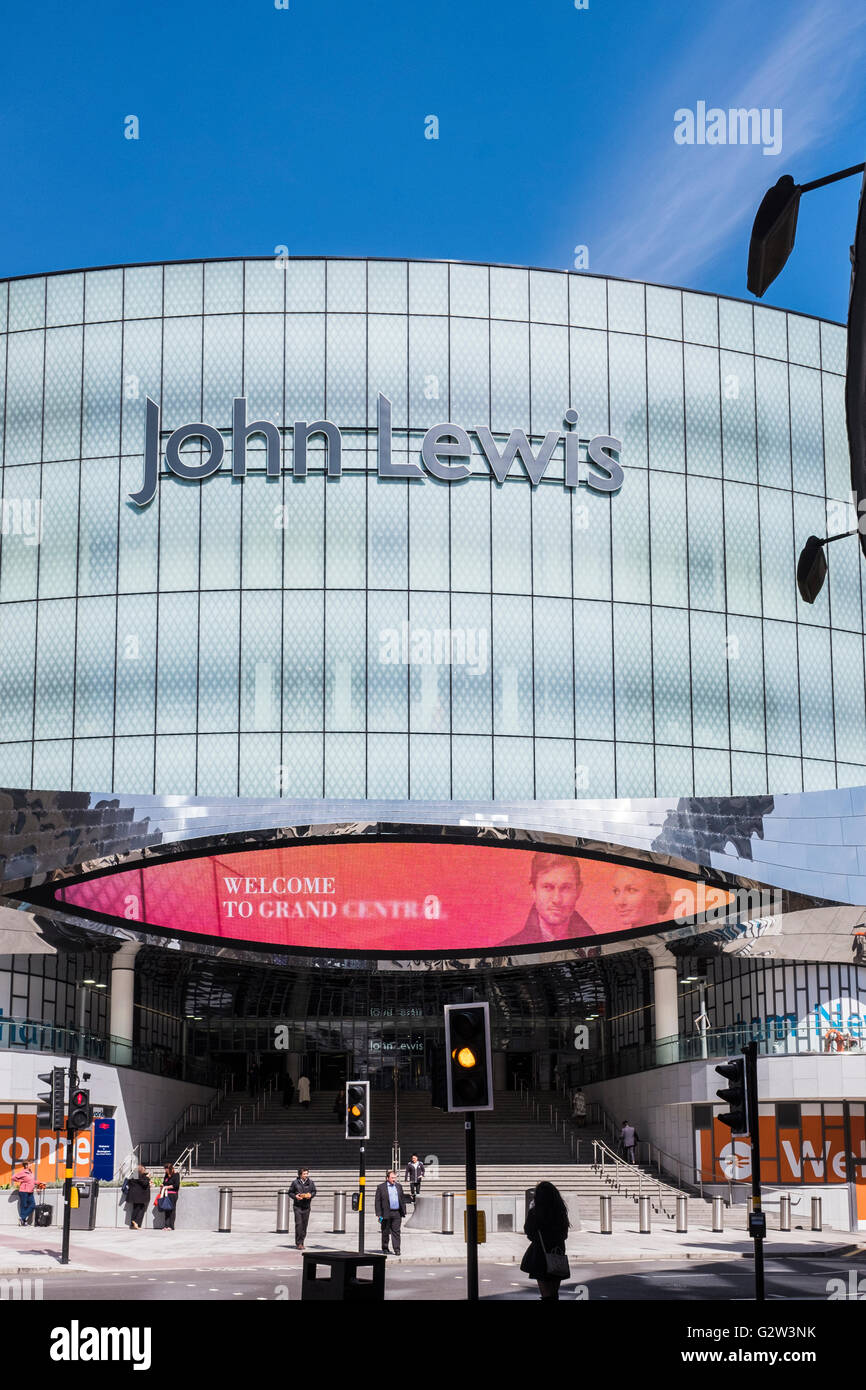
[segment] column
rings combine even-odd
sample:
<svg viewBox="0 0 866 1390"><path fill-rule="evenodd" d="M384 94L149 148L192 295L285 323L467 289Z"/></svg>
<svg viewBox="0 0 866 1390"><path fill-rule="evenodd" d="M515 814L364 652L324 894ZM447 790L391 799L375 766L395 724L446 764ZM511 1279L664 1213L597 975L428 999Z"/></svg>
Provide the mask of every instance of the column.
<svg viewBox="0 0 866 1390"><path fill-rule="evenodd" d="M663 944L655 944L648 947L653 963L655 1037L656 1045L656 1059L659 1064L677 1061L679 1056L678 1047L658 1047L661 1039L678 1038L679 1028L677 977L677 960Z"/></svg>
<svg viewBox="0 0 866 1390"><path fill-rule="evenodd" d="M134 973L135 959L141 947L140 942L125 942L113 956L111 962L111 987L109 1031L111 1035L110 1060L114 1065L131 1065L133 1058L132 1052L134 1005Z"/></svg>

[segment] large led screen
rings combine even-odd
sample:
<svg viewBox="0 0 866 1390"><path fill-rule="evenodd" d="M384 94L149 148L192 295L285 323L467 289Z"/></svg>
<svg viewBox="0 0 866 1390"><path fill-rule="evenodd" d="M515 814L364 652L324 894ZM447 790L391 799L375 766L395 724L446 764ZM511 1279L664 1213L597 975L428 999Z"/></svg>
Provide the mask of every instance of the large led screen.
<svg viewBox="0 0 866 1390"><path fill-rule="evenodd" d="M176 932L290 948L335 952L438 953L522 948L622 932L695 915L696 884L690 879L595 858L455 843L345 842L300 844L160 862L96 877L56 890L55 900L97 913ZM733 895L713 888L702 907L721 906Z"/></svg>

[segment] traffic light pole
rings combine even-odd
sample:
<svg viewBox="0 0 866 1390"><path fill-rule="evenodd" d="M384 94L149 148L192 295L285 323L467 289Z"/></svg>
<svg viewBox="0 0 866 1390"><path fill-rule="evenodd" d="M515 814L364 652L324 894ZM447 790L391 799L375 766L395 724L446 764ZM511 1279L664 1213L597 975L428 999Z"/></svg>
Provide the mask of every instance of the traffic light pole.
<svg viewBox="0 0 866 1390"><path fill-rule="evenodd" d="M761 1158L758 1105L757 1070L757 1041L751 1041L744 1049L745 1059L745 1073L751 1143L752 1189L750 1233L754 1241L755 1300L763 1302L765 1298L764 1283L763 1227L764 1221L761 1204Z"/></svg>
<svg viewBox="0 0 866 1390"><path fill-rule="evenodd" d="M476 1144L476 1116L474 1111L469 1111L466 1116L465 1124L466 1144L466 1188L467 1296L469 1301L477 1301L479 1285L478 1278L478 1227Z"/></svg>
<svg viewBox="0 0 866 1390"><path fill-rule="evenodd" d="M362 1140L359 1147L359 1242L358 1249L361 1254L365 1253L365 1190L366 1186L365 1165L365 1144Z"/></svg>
<svg viewBox="0 0 866 1390"><path fill-rule="evenodd" d="M74 1171L74 1152L75 1132L71 1127L72 1099L73 1092L78 1083L77 1072L77 1056L73 1052L70 1057L66 1139L66 1148L64 1160L63 1209L63 1225L60 1264L65 1265L69 1263L69 1246L70 1242L72 1182Z"/></svg>

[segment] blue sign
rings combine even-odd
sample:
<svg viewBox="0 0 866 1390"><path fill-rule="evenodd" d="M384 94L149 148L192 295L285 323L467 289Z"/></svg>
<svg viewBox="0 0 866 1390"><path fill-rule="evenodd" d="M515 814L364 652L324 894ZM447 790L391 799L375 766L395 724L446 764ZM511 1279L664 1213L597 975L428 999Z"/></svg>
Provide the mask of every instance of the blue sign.
<svg viewBox="0 0 866 1390"><path fill-rule="evenodd" d="M95 1118L93 1125L93 1141L92 1178L109 1181L114 1177L115 1118Z"/></svg>

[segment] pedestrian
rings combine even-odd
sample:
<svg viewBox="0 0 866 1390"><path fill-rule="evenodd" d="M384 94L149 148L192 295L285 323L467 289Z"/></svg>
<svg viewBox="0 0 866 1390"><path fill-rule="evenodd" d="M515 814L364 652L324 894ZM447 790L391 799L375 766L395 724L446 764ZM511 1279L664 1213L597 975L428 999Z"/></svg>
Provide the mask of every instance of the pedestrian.
<svg viewBox="0 0 866 1390"><path fill-rule="evenodd" d="M576 1126L581 1127L585 1126L586 1120L587 1107L586 1098L581 1088L578 1087L574 1094L572 1104L572 1123Z"/></svg>
<svg viewBox="0 0 866 1390"><path fill-rule="evenodd" d="M29 1162L25 1161L20 1171L12 1176L12 1183L16 1185L18 1190L19 1218L19 1223L22 1227L28 1224L33 1215L36 1205L34 1193L37 1184L35 1175Z"/></svg>
<svg viewBox="0 0 866 1390"><path fill-rule="evenodd" d="M284 1108L290 1108L294 1095L295 1088L293 1079L288 1071L284 1077L282 1097L282 1104Z"/></svg>
<svg viewBox="0 0 866 1390"><path fill-rule="evenodd" d="M132 1208L130 1225L132 1229L141 1229L145 1213L150 1197L151 1182L149 1173L144 1166L139 1165L136 1175L130 1178L124 1185L126 1197Z"/></svg>
<svg viewBox="0 0 866 1390"><path fill-rule="evenodd" d="M565 1250L570 1224L566 1205L558 1189L551 1182L543 1181L537 1185L524 1227L524 1232L531 1242L521 1261L520 1270L537 1280L541 1301L558 1301L560 1282L571 1275Z"/></svg>
<svg viewBox="0 0 866 1390"><path fill-rule="evenodd" d="M161 1181L160 1190L155 1202L155 1208L163 1213L164 1221L163 1229L174 1231L175 1225L177 1201L179 1196L180 1175L171 1163L165 1165L163 1177Z"/></svg>
<svg viewBox="0 0 866 1390"><path fill-rule="evenodd" d="M637 1132L634 1127L626 1120L622 1126L621 1137L621 1146L623 1155L627 1162L635 1164L635 1145L638 1140Z"/></svg>
<svg viewBox="0 0 866 1390"><path fill-rule="evenodd" d="M418 1155L413 1153L410 1160L406 1166L404 1180L410 1184L410 1196L414 1205L420 1192L422 1180L426 1172L424 1163L419 1159Z"/></svg>
<svg viewBox="0 0 866 1390"><path fill-rule="evenodd" d="M309 1168L304 1167L297 1169L297 1177L292 1183L289 1190L294 1205L295 1239L296 1248L302 1251L305 1249L305 1239L310 1216L311 1202L317 1195L315 1183L309 1178Z"/></svg>
<svg viewBox="0 0 866 1390"><path fill-rule="evenodd" d="M394 1254L399 1256L401 1252L401 1225L407 1211L404 1196L404 1190L401 1184L397 1182L395 1171L389 1170L386 1175L386 1180L377 1187L375 1201L375 1213L380 1221L383 1253L388 1254L388 1242L390 1234Z"/></svg>
<svg viewBox="0 0 866 1390"><path fill-rule="evenodd" d="M309 1108L311 1097L311 1090L309 1078L305 1074L300 1077L298 1084L298 1098L300 1105L307 1109Z"/></svg>

